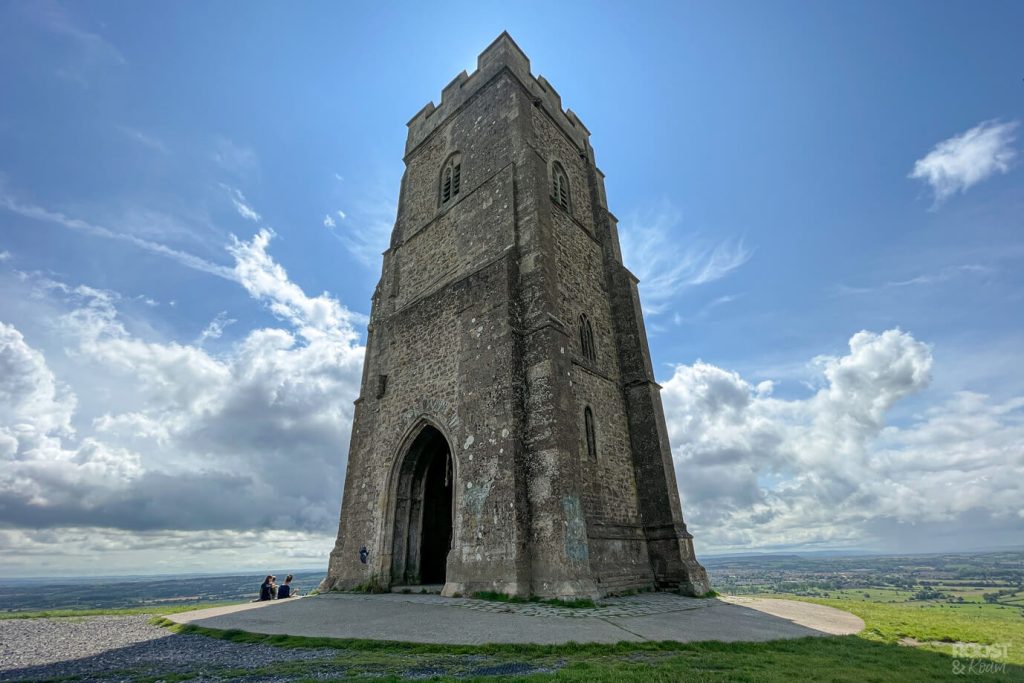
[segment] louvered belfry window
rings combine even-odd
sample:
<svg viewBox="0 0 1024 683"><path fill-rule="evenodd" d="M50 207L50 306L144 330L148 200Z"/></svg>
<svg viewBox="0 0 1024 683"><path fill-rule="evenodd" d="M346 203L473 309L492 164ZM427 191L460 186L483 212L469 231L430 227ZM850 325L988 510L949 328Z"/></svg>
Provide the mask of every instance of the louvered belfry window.
<svg viewBox="0 0 1024 683"><path fill-rule="evenodd" d="M557 204L563 209L568 211L570 207L569 188L567 177L564 171L560 165L555 162L552 173L552 197Z"/></svg>
<svg viewBox="0 0 1024 683"><path fill-rule="evenodd" d="M458 155L453 155L446 163L443 169L441 178L440 201L442 205L446 204L459 194L461 185L461 163Z"/></svg>

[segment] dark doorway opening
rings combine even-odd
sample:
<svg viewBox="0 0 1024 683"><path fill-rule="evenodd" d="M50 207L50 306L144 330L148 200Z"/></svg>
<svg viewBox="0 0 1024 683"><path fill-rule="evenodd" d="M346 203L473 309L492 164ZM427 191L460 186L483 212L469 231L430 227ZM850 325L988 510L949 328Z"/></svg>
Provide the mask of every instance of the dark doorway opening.
<svg viewBox="0 0 1024 683"><path fill-rule="evenodd" d="M396 494L392 566L392 584L405 585L443 584L446 580L446 566L452 540L452 505L453 477L451 451L443 435L435 428L427 426L422 429L408 449L399 470Z"/></svg>

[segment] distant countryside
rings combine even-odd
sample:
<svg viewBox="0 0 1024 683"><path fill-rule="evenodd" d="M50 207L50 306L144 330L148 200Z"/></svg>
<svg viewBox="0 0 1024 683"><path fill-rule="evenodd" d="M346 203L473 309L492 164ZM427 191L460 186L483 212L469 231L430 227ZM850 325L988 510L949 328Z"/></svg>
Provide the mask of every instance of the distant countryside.
<svg viewBox="0 0 1024 683"><path fill-rule="evenodd" d="M862 617L868 626L860 638L957 656L957 647L996 644L1007 651L987 655L1011 664L1024 663L1024 550L998 552L886 556L875 555L823 557L796 554L717 556L703 557L716 592L728 595L754 595L809 601L843 609ZM63 610L136 610L149 614L176 612L190 605L248 601L254 599L263 574L205 576L14 580L0 587L1 619L61 614ZM293 572L300 595L314 590L324 575L324 570Z"/></svg>
<svg viewBox="0 0 1024 683"><path fill-rule="evenodd" d="M702 557L716 591L724 594L784 596L825 601L844 601L912 606L924 608L981 610L980 614L1002 614L1024 617L1024 550L976 554L934 554L911 556L877 556L813 557L795 554L718 556ZM0 588L0 612L6 615L17 612L76 609L119 609L254 600L264 575L251 574L168 577L121 577L73 579L12 579ZM293 572L300 595L314 590L324 575L324 570Z"/></svg>

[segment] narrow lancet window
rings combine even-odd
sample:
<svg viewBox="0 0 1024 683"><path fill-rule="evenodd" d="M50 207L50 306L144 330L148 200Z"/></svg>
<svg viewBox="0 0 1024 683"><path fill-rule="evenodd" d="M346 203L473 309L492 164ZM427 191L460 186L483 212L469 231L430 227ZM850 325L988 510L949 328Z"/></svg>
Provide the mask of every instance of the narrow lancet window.
<svg viewBox="0 0 1024 683"><path fill-rule="evenodd" d="M594 339L592 326L588 318L585 314L581 314L579 321L579 330L582 354L584 358L592 362L596 361L596 349Z"/></svg>
<svg viewBox="0 0 1024 683"><path fill-rule="evenodd" d="M584 410L585 434L588 458L593 461L597 461L597 453L595 427L593 414L591 409L588 405Z"/></svg>

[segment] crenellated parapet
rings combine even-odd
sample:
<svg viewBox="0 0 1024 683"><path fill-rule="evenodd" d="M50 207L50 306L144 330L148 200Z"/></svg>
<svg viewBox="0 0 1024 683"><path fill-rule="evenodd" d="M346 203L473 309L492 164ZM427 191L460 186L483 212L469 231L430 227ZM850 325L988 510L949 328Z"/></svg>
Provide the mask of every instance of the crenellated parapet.
<svg viewBox="0 0 1024 683"><path fill-rule="evenodd" d="M409 154L431 135L436 129L497 75L503 71L511 73L530 94L538 106L542 107L588 159L590 163L594 163L593 152L589 145L590 132L575 113L570 109L563 110L560 95L544 76L534 76L531 72L529 59L507 32L502 32L478 57L476 70L471 74L462 71L443 89L440 104L428 103L408 122L408 134L405 153Z"/></svg>

